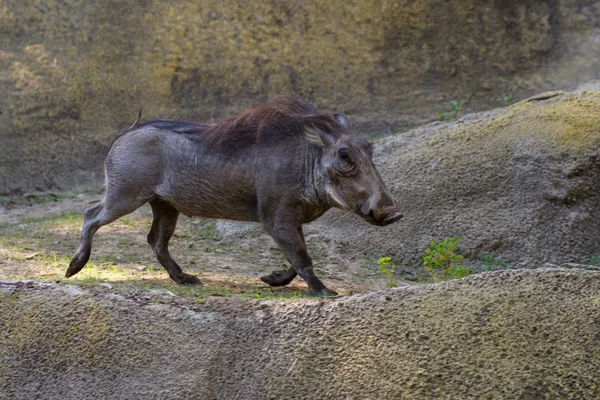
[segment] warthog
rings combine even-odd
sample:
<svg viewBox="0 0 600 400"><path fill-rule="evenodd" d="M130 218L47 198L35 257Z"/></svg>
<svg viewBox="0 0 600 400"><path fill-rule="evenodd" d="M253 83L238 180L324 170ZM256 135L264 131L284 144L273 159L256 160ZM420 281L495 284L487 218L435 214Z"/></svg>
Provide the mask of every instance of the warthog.
<svg viewBox="0 0 600 400"><path fill-rule="evenodd" d="M380 226L391 224L402 217L392 196L386 188L372 161L372 146L362 138L351 134L348 119L340 114L329 116L321 113L309 102L288 97L280 97L234 118L211 125L158 119L138 125L139 119L113 141L105 161L106 193L101 202L85 210L80 245L66 272L66 277L74 276L89 260L93 236L98 229L135 210L146 203L150 203L153 213L153 222L147 239L158 260L175 282L185 284L200 284L198 277L184 273L170 255L167 245L175 230L179 212L191 216L260 222L264 230L273 237L291 265L288 270L276 271L260 279L272 286L282 286L291 282L297 274L305 281L312 295L335 295L316 277L304 240L302 224L315 220L332 207L353 211L372 224Z"/></svg>

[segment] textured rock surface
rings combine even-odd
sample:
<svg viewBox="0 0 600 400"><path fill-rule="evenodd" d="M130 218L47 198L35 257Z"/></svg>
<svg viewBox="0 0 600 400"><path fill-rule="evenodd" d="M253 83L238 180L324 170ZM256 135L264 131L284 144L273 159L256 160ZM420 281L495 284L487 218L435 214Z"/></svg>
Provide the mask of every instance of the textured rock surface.
<svg viewBox="0 0 600 400"><path fill-rule="evenodd" d="M524 101L507 108L467 116L453 123L434 123L402 134L377 141L374 161L396 198L405 217L397 223L384 228L370 227L355 216L334 211L327 214L316 223L320 230L331 235L332 239L348 243L346 248L379 256L393 255L397 263L420 265L424 249L432 239L437 241L458 235L464 238L460 250L471 264L485 255L495 252L501 260L518 267L546 262L582 262L600 252L600 92L556 95L546 100ZM360 226L361 233L357 234L350 226Z"/></svg>
<svg viewBox="0 0 600 400"><path fill-rule="evenodd" d="M99 184L102 180L102 160L114 135L132 122L141 104L145 107L147 117L209 119L231 115L277 94L293 94L313 100L322 110L346 112L363 131L381 133L434 118L438 109L447 107L449 100L471 99L470 110L482 110L500 104L497 99L511 93L516 100L549 88L572 89L582 82L599 78L600 64L600 3L596 0L536 2L467 0L456 3L441 0L395 1L249 1L181 0L165 2L154 0L108 0L93 2L83 0L15 1L0 0L0 194L37 190L56 190Z"/></svg>
<svg viewBox="0 0 600 400"><path fill-rule="evenodd" d="M288 399L392 398L415 399L450 398L470 399L493 398L559 398L594 399L600 397L600 272L552 269L548 270L517 270L488 273L442 284L384 291L329 301L308 301L272 306L253 312L199 312L163 305L135 302L113 294L89 292L53 284L0 285L0 398L29 399L39 396L46 399L125 398Z"/></svg>

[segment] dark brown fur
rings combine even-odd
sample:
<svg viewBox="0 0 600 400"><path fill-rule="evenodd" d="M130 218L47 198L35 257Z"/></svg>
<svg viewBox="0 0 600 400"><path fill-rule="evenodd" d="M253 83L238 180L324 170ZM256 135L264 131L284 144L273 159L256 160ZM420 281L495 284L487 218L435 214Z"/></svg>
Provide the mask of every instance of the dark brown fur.
<svg viewBox="0 0 600 400"><path fill-rule="evenodd" d="M274 138L278 139L280 135L299 137L303 137L306 129L312 127L339 138L343 128L335 119L328 115L322 114L310 103L303 100L287 97L277 97L264 105L250 110L234 118L209 126L204 133L206 137L206 142L210 144L223 145L242 142L247 144L270 140Z"/></svg>

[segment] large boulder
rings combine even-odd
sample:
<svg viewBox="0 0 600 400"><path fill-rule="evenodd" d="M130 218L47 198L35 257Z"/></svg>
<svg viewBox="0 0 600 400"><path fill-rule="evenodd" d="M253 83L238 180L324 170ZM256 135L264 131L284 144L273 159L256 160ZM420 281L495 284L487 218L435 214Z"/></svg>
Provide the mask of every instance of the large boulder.
<svg viewBox="0 0 600 400"><path fill-rule="evenodd" d="M86 291L64 285L0 282L0 399L83 399L94 398L171 399L191 398L210 399L422 399L445 398L596 399L600 397L600 272L538 269L487 273L448 283L388 290L335 300L283 303L247 311L194 309L195 304L174 306L151 300L133 300L114 293Z"/></svg>
<svg viewBox="0 0 600 400"><path fill-rule="evenodd" d="M327 214L315 224L321 232L327 232L339 243L338 250L345 257L366 255L371 262L379 256L393 256L397 263L415 267L421 265L424 249L431 242L458 235L464 239L459 249L469 265L475 265L482 256L495 253L498 259L513 266L536 265L540 263L584 262L592 256L600 255L600 92L565 94L559 92L538 96L538 100L524 101L507 108L467 116L453 123L435 123L401 134L376 141L375 163L397 199L405 218L385 228L370 227L354 215L334 211ZM352 226L361 227L360 235Z"/></svg>

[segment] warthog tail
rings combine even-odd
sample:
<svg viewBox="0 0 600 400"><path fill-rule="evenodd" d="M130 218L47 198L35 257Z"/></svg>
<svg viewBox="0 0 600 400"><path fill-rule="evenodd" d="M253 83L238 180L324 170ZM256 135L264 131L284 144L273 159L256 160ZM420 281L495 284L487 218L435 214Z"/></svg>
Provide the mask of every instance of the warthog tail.
<svg viewBox="0 0 600 400"><path fill-rule="evenodd" d="M137 119L135 120L131 126L127 129L128 131L131 130L137 126L140 121L142 116L143 106L142 106L139 111Z"/></svg>

